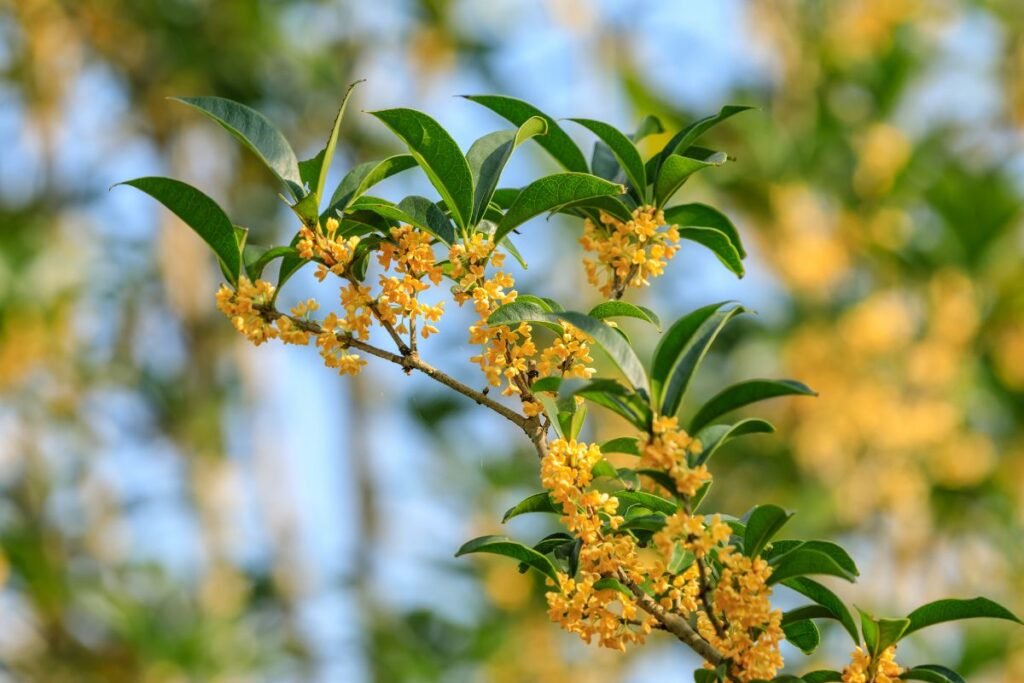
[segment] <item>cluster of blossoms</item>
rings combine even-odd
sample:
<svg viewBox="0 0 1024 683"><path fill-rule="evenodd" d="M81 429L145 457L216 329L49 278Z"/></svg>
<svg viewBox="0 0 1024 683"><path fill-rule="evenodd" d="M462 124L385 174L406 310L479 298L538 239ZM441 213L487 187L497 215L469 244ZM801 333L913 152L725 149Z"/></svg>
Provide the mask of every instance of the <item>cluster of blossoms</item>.
<svg viewBox="0 0 1024 683"><path fill-rule="evenodd" d="M654 420L650 434L645 435L641 443L641 467L652 468L668 473L674 481L677 490L681 495L689 497L694 495L702 485L710 480L711 476L705 465L690 468L687 456L701 452L702 444L680 428L676 417L657 416Z"/></svg>
<svg viewBox="0 0 1024 683"><path fill-rule="evenodd" d="M436 261L429 234L407 225L391 229L392 242L382 242L377 260L385 270L395 269L402 277L380 275L381 291L377 304L383 321L394 326L398 333L414 335L417 322L421 317L424 321L421 331L423 339L439 331L434 325L443 314L443 302L436 305L428 305L418 301L418 295L430 287L425 278L435 285L441 284L442 270Z"/></svg>
<svg viewBox="0 0 1024 683"><path fill-rule="evenodd" d="M628 286L640 287L650 285L649 278L661 275L667 262L677 253L680 238L678 226L666 226L664 212L651 206L635 208L630 221L622 221L604 212L600 213L600 225L589 219L584 222L584 234L579 241L586 251L594 253L595 259L584 259L584 265L589 282L608 298L619 298Z"/></svg>
<svg viewBox="0 0 1024 683"><path fill-rule="evenodd" d="M890 646L881 653L876 660L872 661L871 655L858 646L852 654L851 664L845 668L842 674L842 683L896 683L900 680L901 668L895 661L896 646Z"/></svg>
<svg viewBox="0 0 1024 683"><path fill-rule="evenodd" d="M487 325L488 317L503 305L514 302L518 297L512 276L501 270L488 278L486 271L488 264L499 269L504 261L504 254L497 251L493 242L478 232L464 243L454 245L450 252L451 275L458 285L453 289L455 299L460 306L471 300L480 319L469 328L471 344L483 346L482 351L470 359L481 368L491 386L504 386L502 394L522 396L524 413L531 417L542 413L542 405L531 396L530 385L541 376L556 376L589 379L594 373L588 337L570 325L565 325L562 334L537 357L538 350L533 338L533 326L524 322L515 325Z"/></svg>
<svg viewBox="0 0 1024 683"><path fill-rule="evenodd" d="M578 571L575 577L559 571L558 591L547 592L550 617L567 631L578 634L588 644L595 636L601 646L622 650L630 643L642 643L657 622L653 617L640 611L635 598L622 592L614 585L601 586L599 581L624 576L634 583L640 584L644 578L635 542L631 536L607 534L602 531L604 524L612 531L623 522L618 513L619 499L604 493L587 489L592 479L591 470L602 457L597 445L559 439L552 443L541 465L541 481L563 513L562 522L580 541Z"/></svg>

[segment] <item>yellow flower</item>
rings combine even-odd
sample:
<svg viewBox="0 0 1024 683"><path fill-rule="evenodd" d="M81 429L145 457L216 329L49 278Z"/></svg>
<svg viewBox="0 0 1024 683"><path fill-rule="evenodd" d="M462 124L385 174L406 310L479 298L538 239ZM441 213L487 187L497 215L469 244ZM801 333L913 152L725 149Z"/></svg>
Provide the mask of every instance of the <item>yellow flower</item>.
<svg viewBox="0 0 1024 683"><path fill-rule="evenodd" d="M690 467L686 459L689 454L700 452L702 447L699 441L692 438L683 430L679 428L676 417L657 416L653 422L651 434L644 436L641 445L641 467L658 469L667 472L673 479L679 493L685 496L693 496L702 485L711 479L710 474L705 466Z"/></svg>
<svg viewBox="0 0 1024 683"><path fill-rule="evenodd" d="M584 222L584 234L579 241L585 250L595 254L596 259L584 259L584 266L589 282L595 286L607 297L619 298L628 286L640 287L650 285L649 278L662 275L665 265L677 252L680 238L677 226L664 226L665 220L663 212L651 206L644 206L633 211L631 220L625 222L602 212L599 226L589 219Z"/></svg>
<svg viewBox="0 0 1024 683"><path fill-rule="evenodd" d="M845 668L842 675L842 683L893 683L897 683L902 669L895 661L896 645L889 647L880 654L877 661L873 662L870 654L859 647L852 653L850 665Z"/></svg>
<svg viewBox="0 0 1024 683"><path fill-rule="evenodd" d="M257 346L278 336L279 330L263 316L263 311L273 300L275 289L271 283L258 279L254 285L247 277L243 276L240 279L236 290L222 284L216 295L217 306L231 321L235 328Z"/></svg>

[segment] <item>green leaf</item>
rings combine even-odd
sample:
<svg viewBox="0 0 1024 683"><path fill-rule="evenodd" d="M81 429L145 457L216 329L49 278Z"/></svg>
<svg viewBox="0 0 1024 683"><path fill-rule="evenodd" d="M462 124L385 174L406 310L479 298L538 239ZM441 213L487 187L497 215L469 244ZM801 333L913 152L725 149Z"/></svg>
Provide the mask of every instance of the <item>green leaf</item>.
<svg viewBox="0 0 1024 683"><path fill-rule="evenodd" d="M831 609L823 606L814 604L796 608L788 611L783 614L782 623L783 625L797 622L809 619L834 619L836 618Z"/></svg>
<svg viewBox="0 0 1024 683"><path fill-rule="evenodd" d="M248 277L253 281L259 278L268 264L277 259L292 256L297 256L297 252L294 247L286 246L279 246L267 249L261 249L250 262L246 263L245 267ZM251 247L247 247L243 252L243 255L254 252L248 252Z"/></svg>
<svg viewBox="0 0 1024 683"><path fill-rule="evenodd" d="M584 155L568 134L549 116L525 101L509 97L494 95L469 95L464 98L485 106L517 126L521 126L530 118L536 116L544 119L548 127L547 135L538 139L538 143L560 164L568 171L583 173L588 173L588 168Z"/></svg>
<svg viewBox="0 0 1024 683"><path fill-rule="evenodd" d="M455 557L475 553L488 553L501 555L513 558L535 569L545 575L558 585L558 573L550 559L534 549L503 536L496 536L491 535L477 538L467 542L456 552Z"/></svg>
<svg viewBox="0 0 1024 683"><path fill-rule="evenodd" d="M670 225L675 225L681 228L690 227L699 227L716 229L726 235L742 260L747 254L742 244L738 231L728 217L713 207L700 203L689 203L666 208L664 211L666 223Z"/></svg>
<svg viewBox="0 0 1024 683"><path fill-rule="evenodd" d="M464 231L470 223L473 212L473 181L469 165L455 141L439 123L424 113L405 108L370 112L392 130L406 145L444 200L456 223Z"/></svg>
<svg viewBox="0 0 1024 683"><path fill-rule="evenodd" d="M243 104L219 97L173 97L169 99L178 101L196 109L221 125L256 155L289 189L296 201L303 196L303 182L299 170L297 157L284 135L265 117L257 111Z"/></svg>
<svg viewBox="0 0 1024 683"><path fill-rule="evenodd" d="M821 540L811 540L805 541L795 540L772 541L770 549L764 552L763 556L770 561L796 549L802 547L824 553L829 556L844 569L855 576L859 576L860 572L851 556L840 546L834 542Z"/></svg>
<svg viewBox="0 0 1024 683"><path fill-rule="evenodd" d="M691 509L694 513L697 512L701 504L708 494L713 483L713 480L708 480L701 485L694 494L691 499Z"/></svg>
<svg viewBox="0 0 1024 683"><path fill-rule="evenodd" d="M662 529L665 525L665 516L658 514L644 514L634 516L621 524L615 531L621 532L637 530L656 533Z"/></svg>
<svg viewBox="0 0 1024 683"><path fill-rule="evenodd" d="M593 467L591 471L593 477L599 477L618 478L619 474L615 467L605 459L600 459Z"/></svg>
<svg viewBox="0 0 1024 683"><path fill-rule="evenodd" d="M610 577L604 577L595 582L593 585L593 590L615 590L631 598L633 597L633 594L628 587L617 579Z"/></svg>
<svg viewBox="0 0 1024 683"><path fill-rule="evenodd" d="M776 559L772 573L767 582L770 586L788 579L810 575L830 575L839 577L849 581L854 581L854 575L843 568L827 554L815 550L799 548Z"/></svg>
<svg viewBox="0 0 1024 683"><path fill-rule="evenodd" d="M661 415L672 416L677 413L693 376L718 334L732 318L747 311L743 307L737 306L727 310L720 310L721 304L715 304L697 310L676 322L666 333L656 349L652 373L652 386L661 388ZM658 395L656 388L654 396Z"/></svg>
<svg viewBox="0 0 1024 683"><path fill-rule="evenodd" d="M650 410L644 399L630 389L611 379L603 378L595 380L572 392L572 395L581 397L608 409L619 415L641 430L646 430L651 417Z"/></svg>
<svg viewBox="0 0 1024 683"><path fill-rule="evenodd" d="M910 623L908 619L877 619L868 613L858 608L861 620L861 628L865 644L872 658L876 658L889 647L897 643L904 634Z"/></svg>
<svg viewBox="0 0 1024 683"><path fill-rule="evenodd" d="M603 320L607 318L624 317L636 318L653 324L656 328L660 329L660 320L654 312L644 307L621 301L614 300L604 302L597 305L588 313L590 317Z"/></svg>
<svg viewBox="0 0 1024 683"><path fill-rule="evenodd" d="M820 633L816 625L811 620L804 620L787 623L783 623L782 628L787 640L793 644L805 654L810 655L816 650L820 643Z"/></svg>
<svg viewBox="0 0 1024 683"><path fill-rule="evenodd" d="M802 679L807 683L842 683L842 676L841 672L830 670L817 670L802 675Z"/></svg>
<svg viewBox="0 0 1024 683"><path fill-rule="evenodd" d="M747 520L744 537L743 554L749 557L757 557L765 546L791 518L794 514L776 505L762 505L754 507Z"/></svg>
<svg viewBox="0 0 1024 683"><path fill-rule="evenodd" d="M966 683L966 680L955 671L939 665L920 665L903 672L899 677L904 680L912 680L925 681L929 683Z"/></svg>
<svg viewBox="0 0 1024 683"><path fill-rule="evenodd" d="M681 497L676 487L675 481L670 474L662 470L641 468L636 470L637 474L648 478L655 482L677 498Z"/></svg>
<svg viewBox="0 0 1024 683"><path fill-rule="evenodd" d="M731 439L751 434L773 433L776 429L770 422L757 418L749 418L731 425L711 425L706 427L694 436L700 443L703 449L693 457L694 466L705 464L721 446Z"/></svg>
<svg viewBox="0 0 1024 683"><path fill-rule="evenodd" d="M640 505L653 511L668 515L674 514L678 509L678 505L674 502L653 494L641 491L635 491L625 489L609 494L616 497L620 500L619 510L620 514L633 505Z"/></svg>
<svg viewBox="0 0 1024 683"><path fill-rule="evenodd" d="M600 447L602 453L623 453L636 456L640 455L639 450L638 439L631 437L618 437L604 442Z"/></svg>
<svg viewBox="0 0 1024 683"><path fill-rule="evenodd" d="M663 160L660 170L655 181L654 192L655 203L659 208L664 206L675 194L691 175L708 167L722 165L726 159L724 155L713 157L711 161L700 160L677 154L672 154Z"/></svg>
<svg viewBox="0 0 1024 683"><path fill-rule="evenodd" d="M376 184L392 176L416 166L416 159L410 154L399 154L381 160L362 163L353 168L341 181L331 197L328 208L324 214L324 218L334 216L336 212L344 210Z"/></svg>
<svg viewBox="0 0 1024 683"><path fill-rule="evenodd" d="M856 624L851 613L844 603L830 590L821 584L811 579L804 577L798 577L781 581L783 585L805 596L831 611L835 618L840 622L851 637L854 643L859 643L860 640Z"/></svg>
<svg viewBox="0 0 1024 683"><path fill-rule="evenodd" d="M143 177L116 184L130 186L145 192L168 208L197 233L212 249L218 257L232 284L236 284L240 273L241 265L241 250L235 235L235 228L228 217L215 201L197 189L181 181L160 177Z"/></svg>
<svg viewBox="0 0 1024 683"><path fill-rule="evenodd" d="M476 224L482 217L495 191L501 174L516 147L535 136L547 134L547 124L544 118L537 116L528 118L517 130L502 130L481 137L471 146L466 156L473 179L475 191L472 224Z"/></svg>
<svg viewBox="0 0 1024 683"><path fill-rule="evenodd" d="M331 163L336 150L341 124L348 101L356 85L364 81L360 80L350 84L343 98L332 127L328 135L325 146L314 158L299 164L300 174L304 182L309 183L310 193L319 198L324 197L324 188Z"/></svg>
<svg viewBox="0 0 1024 683"><path fill-rule="evenodd" d="M377 197L363 196L358 199L348 208L352 211L369 211L388 219L412 225L433 235L448 246L455 241L455 232L449 219L435 203L425 197L417 196L406 197L397 206Z"/></svg>
<svg viewBox="0 0 1024 683"><path fill-rule="evenodd" d="M495 233L495 239L499 240L519 225L540 214L572 203L599 197L620 195L623 191L622 186L589 174L568 172L550 175L541 178L526 186L513 202L499 224Z"/></svg>
<svg viewBox="0 0 1024 683"><path fill-rule="evenodd" d="M561 509L557 508L555 504L550 498L548 492L544 491L529 496L505 512L502 519L502 524L513 518L523 514L539 512L561 514Z"/></svg>
<svg viewBox="0 0 1024 683"><path fill-rule="evenodd" d="M538 380L531 385L531 391L534 393L548 392L557 394L559 390L562 381L560 377L545 377Z"/></svg>
<svg viewBox="0 0 1024 683"><path fill-rule="evenodd" d="M777 397L791 395L804 395L817 396L815 392L802 383L791 380L752 379L735 384L723 390L710 399L701 407L690 421L689 432L695 434L715 420L732 411L757 402Z"/></svg>
<svg viewBox="0 0 1024 683"><path fill-rule="evenodd" d="M671 325L662 337L655 349L652 362L651 375L652 401L657 402L661 392L662 388L690 339L712 315L728 302L721 302L700 308L684 316Z"/></svg>
<svg viewBox="0 0 1024 683"><path fill-rule="evenodd" d="M752 109L754 107L746 106L726 105L717 114L706 117L692 123L684 128L671 139L664 149L662 153L666 157L672 154L683 154L700 137L711 128L739 113Z"/></svg>
<svg viewBox="0 0 1024 683"><path fill-rule="evenodd" d="M639 198L646 200L647 196L647 182L644 164L639 152L632 141L624 134L609 124L591 119L575 118L571 120L585 127L592 132L605 143L618 163L623 169Z"/></svg>
<svg viewBox="0 0 1024 683"><path fill-rule="evenodd" d="M679 228L679 237L698 243L712 251L722 264L726 266L732 273L741 278L746 274L741 257L725 234L713 228L695 227Z"/></svg>
<svg viewBox="0 0 1024 683"><path fill-rule="evenodd" d="M958 620L977 618L990 618L1007 620L1022 624L1020 619L1011 612L994 601L981 597L970 599L944 599L926 604L914 610L908 615L909 625L905 634L909 634L926 627L940 623Z"/></svg>

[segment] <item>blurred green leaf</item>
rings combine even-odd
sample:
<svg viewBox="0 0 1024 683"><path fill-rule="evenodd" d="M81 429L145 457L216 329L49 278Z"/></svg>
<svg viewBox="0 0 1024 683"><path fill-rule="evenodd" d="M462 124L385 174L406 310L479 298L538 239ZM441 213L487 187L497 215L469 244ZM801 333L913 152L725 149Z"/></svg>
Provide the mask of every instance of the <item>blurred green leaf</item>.
<svg viewBox="0 0 1024 683"><path fill-rule="evenodd" d="M807 655L812 654L820 644L820 632L814 623L809 620L801 620L782 624L782 628L786 638L790 642Z"/></svg>
<svg viewBox="0 0 1024 683"><path fill-rule="evenodd" d="M455 557L476 553L487 553L501 555L513 558L537 570L552 580L557 588L558 584L558 574L551 560L534 549L512 540L504 536L489 535L470 540L456 552Z"/></svg>

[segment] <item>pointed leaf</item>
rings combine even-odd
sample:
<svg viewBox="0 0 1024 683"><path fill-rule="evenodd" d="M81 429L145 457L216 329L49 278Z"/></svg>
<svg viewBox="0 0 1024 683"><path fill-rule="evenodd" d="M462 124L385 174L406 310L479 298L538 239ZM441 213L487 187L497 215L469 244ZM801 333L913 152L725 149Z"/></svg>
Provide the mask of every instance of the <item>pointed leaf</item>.
<svg viewBox="0 0 1024 683"><path fill-rule="evenodd" d="M495 191L501 174L516 147L533 137L547 133L547 123L541 116L529 117L517 130L502 130L483 136L472 145L466 155L473 179L475 190L472 223L476 224L482 217Z"/></svg>
<svg viewBox="0 0 1024 683"><path fill-rule="evenodd" d="M414 196L406 197L397 205L375 197L362 196L348 208L352 211L368 211L389 219L412 225L433 235L447 245L455 241L455 232L449 219L435 203L424 197Z"/></svg>
<svg viewBox="0 0 1024 683"><path fill-rule="evenodd" d="M690 203L671 207L664 209L666 224L682 227L702 227L715 229L726 235L742 260L747 254L743 246L737 230L729 218L716 209L705 204L699 203Z"/></svg>
<svg viewBox="0 0 1024 683"><path fill-rule="evenodd" d="M783 624L782 626L786 639L807 655L812 654L820 644L820 633L816 625L811 620L803 620Z"/></svg>
<svg viewBox="0 0 1024 683"><path fill-rule="evenodd" d="M303 181L309 184L310 192L320 198L324 197L324 189L327 177L336 149L339 136L341 122L343 118L348 101L356 85L364 81L360 80L350 84L345 93L324 147L313 159L300 163L300 171Z"/></svg>
<svg viewBox="0 0 1024 683"><path fill-rule="evenodd" d="M414 156L407 154L399 154L377 161L366 162L355 167L344 177L334 192L330 200L328 209L324 212L325 216L335 216L337 212L343 210L368 191L373 186L387 178L414 167L417 165Z"/></svg>
<svg viewBox="0 0 1024 683"><path fill-rule="evenodd" d="M118 185L128 185L147 193L174 213L191 228L210 246L221 262L233 285L237 282L241 266L240 246L236 239L234 226L228 217L215 201L197 189L181 181L160 177L143 177L118 183Z"/></svg>
<svg viewBox="0 0 1024 683"><path fill-rule="evenodd" d="M619 510L619 514L623 514L631 506L638 505L653 511L668 515L674 514L678 509L678 505L674 502L653 494L641 491L635 491L625 489L612 493L611 495L619 499L620 503Z"/></svg>
<svg viewBox="0 0 1024 683"><path fill-rule="evenodd" d="M434 186L441 195L458 226L465 231L471 220L473 209L473 182L470 169L460 149L449 133L434 119L419 111L403 108L370 112L392 130L407 146Z"/></svg>
<svg viewBox="0 0 1024 683"><path fill-rule="evenodd" d="M712 166L721 166L726 160L725 154L706 161L676 154L672 154L663 160L660 170L655 181L654 196L656 206L662 207L669 201L688 179L694 173Z"/></svg>
<svg viewBox="0 0 1024 683"><path fill-rule="evenodd" d="M765 546L794 514L774 505L761 505L755 507L747 519L744 537L743 554L749 557L757 557Z"/></svg>
<svg viewBox="0 0 1024 683"><path fill-rule="evenodd" d="M834 542L821 540L780 540L771 542L771 547L763 553L764 558L771 561L778 557L794 550L799 547L803 547L829 555L832 559L844 569L855 576L859 576L860 572L851 556L840 546Z"/></svg>
<svg viewBox="0 0 1024 683"><path fill-rule="evenodd" d="M463 97L488 108L517 126L521 126L530 118L536 116L544 119L548 127L547 135L538 139L538 143L560 164L568 171L587 173L588 169L583 153L567 133L549 116L527 102L514 98L495 95L472 95Z"/></svg>
<svg viewBox="0 0 1024 683"><path fill-rule="evenodd" d="M649 309L622 301L615 300L604 302L595 306L588 314L591 318L602 319L621 317L629 317L643 320L652 324L656 327L660 329L660 321L655 313Z"/></svg>
<svg viewBox="0 0 1024 683"><path fill-rule="evenodd" d="M803 395L816 396L815 392L802 383L792 380L751 379L735 384L723 390L707 401L697 412L690 422L689 431L693 435L715 420L732 411L751 404L772 398L790 395Z"/></svg>
<svg viewBox="0 0 1024 683"><path fill-rule="evenodd" d="M904 671L899 677L904 680L912 680L925 681L929 683L966 683L966 680L955 671L939 665L921 665Z"/></svg>
<svg viewBox="0 0 1024 683"><path fill-rule="evenodd" d="M550 559L534 549L503 536L483 536L467 542L456 552L455 557L475 553L488 553L502 555L513 558L537 570L552 580L558 586L558 573Z"/></svg>
<svg viewBox="0 0 1024 683"><path fill-rule="evenodd" d="M909 623L906 634L910 633L935 624L951 621L976 618L990 618L1007 620L1022 624L1020 619L1011 612L994 601L981 597L971 599L944 599L929 603L917 608L908 615Z"/></svg>
<svg viewBox="0 0 1024 683"><path fill-rule="evenodd" d="M809 549L799 548L780 557L775 562L772 573L767 582L770 585L789 579L811 575L828 575L837 576L848 581L854 581L854 575L842 568L837 562L824 553Z"/></svg>
<svg viewBox="0 0 1024 683"><path fill-rule="evenodd" d="M694 436L700 442L702 450L693 457L694 466L705 464L714 454L718 449L728 441L743 435L773 433L776 429L770 422L757 418L749 418L738 422L732 425L711 425L706 427Z"/></svg>
<svg viewBox="0 0 1024 683"><path fill-rule="evenodd" d="M550 498L549 494L545 491L529 496L505 512L502 519L502 524L513 518L523 514L539 512L544 513L552 513L561 514L562 511L558 508Z"/></svg>
<svg viewBox="0 0 1024 683"><path fill-rule="evenodd" d="M219 97L173 97L169 99L181 102L198 110L218 123L244 144L248 148L288 187L296 200L303 196L302 179L299 170L297 157L284 135L265 117L257 111L243 104Z"/></svg>
<svg viewBox="0 0 1024 683"><path fill-rule="evenodd" d="M540 214L571 203L598 197L620 195L623 191L622 186L588 174L578 173L561 173L543 177L526 186L513 202L499 224L494 237L499 240L519 225Z"/></svg>
<svg viewBox="0 0 1024 683"><path fill-rule="evenodd" d="M742 259L731 242L725 234L713 228L693 227L685 227L678 230L680 238L698 243L712 251L722 264L726 266L732 273L741 278L745 275L745 271Z"/></svg>
<svg viewBox="0 0 1024 683"><path fill-rule="evenodd" d="M666 156L673 154L683 154L700 137L708 130L735 115L754 108L749 106L726 105L718 113L698 120L688 125L673 137L665 147L662 154Z"/></svg>
<svg viewBox="0 0 1024 683"><path fill-rule="evenodd" d="M802 678L805 683L842 683L843 679L840 672L832 670L817 670L802 675Z"/></svg>
<svg viewBox="0 0 1024 683"><path fill-rule="evenodd" d="M647 194L647 180L643 161L633 142L624 134L609 124L591 119L575 118L571 120L585 127L596 135L608 147L615 159L622 168L639 197L646 200Z"/></svg>
<svg viewBox="0 0 1024 683"><path fill-rule="evenodd" d="M720 304L700 309L681 319L670 328L657 347L652 374L656 386L657 378L664 378L661 394L661 415L675 416L693 376L718 334L732 318L747 310L740 306L725 310L719 310ZM665 367L671 368L669 372L664 372Z"/></svg>
<svg viewBox="0 0 1024 683"><path fill-rule="evenodd" d="M844 603L830 590L821 584L811 579L804 577L792 578L782 581L783 585L809 598L818 604L830 610L849 634L854 643L859 643L860 640L856 624L851 613Z"/></svg>
<svg viewBox="0 0 1024 683"><path fill-rule="evenodd" d="M600 446L602 453L621 453L633 455L639 455L638 439L631 437L618 437L605 442Z"/></svg>

